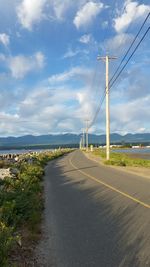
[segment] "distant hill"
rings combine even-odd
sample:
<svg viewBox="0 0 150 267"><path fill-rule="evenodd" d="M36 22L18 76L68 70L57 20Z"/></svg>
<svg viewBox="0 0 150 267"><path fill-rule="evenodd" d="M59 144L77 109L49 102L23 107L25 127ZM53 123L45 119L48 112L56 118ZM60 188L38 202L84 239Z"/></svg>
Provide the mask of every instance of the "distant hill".
<svg viewBox="0 0 150 267"><path fill-rule="evenodd" d="M60 145L72 145L79 144L80 138L81 138L81 134L77 135L78 134L71 134L67 133L69 134L49 135L45 135L37 136L29 135L18 137L1 137L0 140L0 148L7 147L29 146L36 145L53 145L51 146ZM111 144L116 143L150 143L150 133L136 134L127 134L123 136L115 133L111 134ZM105 144L105 135L101 135L89 134L89 143L96 144Z"/></svg>

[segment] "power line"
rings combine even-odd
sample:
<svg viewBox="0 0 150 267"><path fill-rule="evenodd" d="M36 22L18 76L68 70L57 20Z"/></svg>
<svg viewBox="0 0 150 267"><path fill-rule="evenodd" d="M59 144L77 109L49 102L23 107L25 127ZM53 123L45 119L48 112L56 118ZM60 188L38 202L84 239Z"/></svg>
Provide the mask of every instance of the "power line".
<svg viewBox="0 0 150 267"><path fill-rule="evenodd" d="M145 19L143 23L135 37L132 42L125 54L120 63L115 72L111 78L109 82L109 85L110 83L113 79L120 68L123 62L127 56L136 40L144 26L150 15L150 11L149 13ZM101 104L102 105L105 98L105 89L104 92L101 103L100 107L98 107L94 117L90 125L92 126L96 120L98 114L101 108ZM127 30L127 33L128 31L131 26L131 24L130 24ZM124 10L125 12L126 7L125 5L123 12ZM123 38L122 39L123 41Z"/></svg>
<svg viewBox="0 0 150 267"><path fill-rule="evenodd" d="M89 90L90 91L92 91L93 88L95 88L94 83L95 82L98 71L98 63L96 60L96 63L94 67L94 71L93 71L90 83ZM91 117L91 113L90 111L88 117ZM97 95L97 90L96 88L95 95Z"/></svg>
<svg viewBox="0 0 150 267"><path fill-rule="evenodd" d="M140 40L136 47L135 48L125 64L124 65L114 80L110 86L109 89L111 89L116 81L118 79L122 72L125 68L133 56L140 45L146 36L150 29L150 27L148 27L148 28L141 39Z"/></svg>
<svg viewBox="0 0 150 267"><path fill-rule="evenodd" d="M90 129L91 127L95 122L99 113L104 100L106 95L105 91L104 93L101 100L100 105L97 109L97 110L93 119L89 126Z"/></svg>
<svg viewBox="0 0 150 267"><path fill-rule="evenodd" d="M140 45L146 36L150 29L150 27L148 27L148 28L138 43L130 56L127 61L122 68L118 74L115 79L110 86L109 90L110 89L111 89L116 81L118 79L122 72L125 68L133 56ZM101 108L105 98L106 94L104 94L104 95L101 102L99 107L98 108L94 117L89 127L90 128L94 123L95 122Z"/></svg>
<svg viewBox="0 0 150 267"><path fill-rule="evenodd" d="M127 56L134 44L137 39L137 38L139 35L144 26L148 19L150 15L150 12L149 12L143 23L140 28L132 42L125 54L116 70L110 80L109 83L110 85L110 83L113 79L117 73L125 59L126 59Z"/></svg>

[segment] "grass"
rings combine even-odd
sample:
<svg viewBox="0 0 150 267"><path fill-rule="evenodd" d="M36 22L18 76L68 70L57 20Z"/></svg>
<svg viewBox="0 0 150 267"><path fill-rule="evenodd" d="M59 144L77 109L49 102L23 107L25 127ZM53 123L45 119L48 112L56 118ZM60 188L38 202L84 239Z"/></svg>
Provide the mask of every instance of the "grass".
<svg viewBox="0 0 150 267"><path fill-rule="evenodd" d="M115 153L111 152L110 155L110 160L107 161L106 158L106 152L102 149L97 149L93 151L93 155L100 156L102 159L104 164L108 165L121 166L125 166L142 167L150 167L150 160L146 160L142 159L132 158L128 155L124 153Z"/></svg>
<svg viewBox="0 0 150 267"><path fill-rule="evenodd" d="M39 231L43 208L44 208L43 199L43 186L42 182L44 173L44 168L48 161L59 157L70 151L68 150L61 151L57 150L55 153L51 152L43 153L33 157L33 161L32 164L25 162L17 163L13 166L19 170L17 177L13 178L6 177L4 180L0 180L0 266L3 267L12 266L14 265L9 263L9 255L12 249L14 249L15 245L22 243L23 236L22 235L20 229L27 229L28 235L28 239L36 241L35 240L36 235L39 235Z"/></svg>

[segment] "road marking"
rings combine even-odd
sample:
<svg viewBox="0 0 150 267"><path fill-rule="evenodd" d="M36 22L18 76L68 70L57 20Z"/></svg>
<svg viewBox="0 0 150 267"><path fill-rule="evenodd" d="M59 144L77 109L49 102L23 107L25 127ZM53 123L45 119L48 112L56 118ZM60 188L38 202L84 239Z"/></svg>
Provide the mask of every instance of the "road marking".
<svg viewBox="0 0 150 267"><path fill-rule="evenodd" d="M79 169L77 169L79 168L72 163L72 159L69 159L69 161L73 168L74 168L79 172L91 179L95 181L100 184L104 185L105 186L113 191L114 191L122 195L127 198L131 199L133 201L145 207L146 208L150 209L150 205L139 200L140 199L135 198L128 194L123 192L112 186L106 183L101 180L96 178L91 175L90 175Z"/></svg>

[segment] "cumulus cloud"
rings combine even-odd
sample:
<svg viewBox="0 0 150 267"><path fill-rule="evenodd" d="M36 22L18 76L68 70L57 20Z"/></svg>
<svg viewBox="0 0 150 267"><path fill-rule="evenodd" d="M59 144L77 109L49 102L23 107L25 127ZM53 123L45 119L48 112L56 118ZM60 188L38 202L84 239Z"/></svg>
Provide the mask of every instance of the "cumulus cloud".
<svg viewBox="0 0 150 267"><path fill-rule="evenodd" d="M74 50L72 48L68 48L67 52L64 54L62 58L64 59L69 58L75 57L76 56L80 54L81 54L83 55L81 56L86 55L90 52L87 51L89 50L83 49L78 48Z"/></svg>
<svg viewBox="0 0 150 267"><path fill-rule="evenodd" d="M83 35L80 37L79 42L84 43L82 44L87 44L91 42L92 38L91 34L87 34Z"/></svg>
<svg viewBox="0 0 150 267"><path fill-rule="evenodd" d="M29 30L32 30L33 25L40 22L45 16L44 13L45 3L46 5L47 0L28 0L24 0L18 5L17 10L17 14L19 21L23 27Z"/></svg>
<svg viewBox="0 0 150 267"><path fill-rule="evenodd" d="M53 7L54 16L55 14L56 19L60 20L64 19L64 17L67 11L73 4L73 2L69 0L52 0L50 4L51 6L52 9Z"/></svg>
<svg viewBox="0 0 150 267"><path fill-rule="evenodd" d="M117 33L122 32L132 23L130 22L136 21L146 16L150 11L150 5L140 4L139 5L137 1L126 1L125 4L125 8L123 13L115 18L114 21L114 27Z"/></svg>
<svg viewBox="0 0 150 267"><path fill-rule="evenodd" d="M80 128L79 119L75 115L75 111L72 105L74 99L76 99L76 91L72 92L69 87L64 87L58 87L54 89L52 87L38 88L32 91L26 96L24 100L20 102L18 111L18 115L21 121L21 119L28 122L25 123L26 131L28 131L32 129L32 133L40 134L45 133L51 132L56 133L61 132L65 132L69 131L70 132L75 131Z"/></svg>
<svg viewBox="0 0 150 267"><path fill-rule="evenodd" d="M74 67L69 70L59 74L53 75L48 79L49 83L54 84L60 83L62 82L66 82L73 78L77 80L80 79L84 81L87 81L88 82L90 78L91 74L91 70L87 68L83 67Z"/></svg>
<svg viewBox="0 0 150 267"><path fill-rule="evenodd" d="M122 133L129 132L140 132L143 128L145 132L149 132L150 130L148 123L150 115L150 109L148 108L150 101L150 95L146 95L148 96L142 98L133 100L127 103L123 103L114 105L111 108L111 127L112 131L122 131Z"/></svg>
<svg viewBox="0 0 150 267"><path fill-rule="evenodd" d="M111 38L107 40L104 44L105 49L107 49L107 51L111 51L111 53L120 54L121 51L121 54L125 47L129 47L128 46L131 42L133 39L133 38L132 34L122 33L120 33Z"/></svg>
<svg viewBox="0 0 150 267"><path fill-rule="evenodd" d="M104 7L104 4L100 2L98 3L91 1L88 2L78 10L74 19L73 22L77 29L79 29L81 27L85 27L91 24L96 17L101 11Z"/></svg>
<svg viewBox="0 0 150 267"><path fill-rule="evenodd" d="M63 56L64 60L66 58L70 58L76 56L77 55L81 52L80 49L72 50L70 47L65 54Z"/></svg>
<svg viewBox="0 0 150 267"><path fill-rule="evenodd" d="M76 117L77 117L82 120L84 124L84 120L90 120L88 121L92 120L94 114L95 106L94 107L95 102L94 102L92 97L91 96L89 100L89 96L91 93L89 89L90 88L85 88L87 89L84 89L78 92L76 96L77 100L78 100L79 104L78 110L76 110Z"/></svg>
<svg viewBox="0 0 150 267"><path fill-rule="evenodd" d="M17 79L19 79L23 78L30 72L32 72L36 70L40 69L44 67L45 59L44 55L40 52L38 52L33 55L34 56L26 57L24 55L20 55L12 57L11 57L7 60L8 64L8 68L10 69L12 76L13 77Z"/></svg>
<svg viewBox="0 0 150 267"><path fill-rule="evenodd" d="M6 48L8 46L10 42L10 38L9 35L8 35L5 33L0 33L0 43L2 43Z"/></svg>
<svg viewBox="0 0 150 267"><path fill-rule="evenodd" d="M51 83L26 90L16 94L2 90L0 98L0 105L2 102L2 107L0 113L0 135L11 135L34 134L61 133L64 132L80 132L84 122L84 119L92 119L95 113L100 97L93 99L94 91L87 82L86 76L92 76L90 69L88 75L87 74L87 69L84 70L83 77L81 74L82 73L78 66L76 69L71 69L67 72L53 76L51 76ZM149 121L150 111L149 107L150 99L150 95L140 95L139 99L129 98L127 102L113 103L111 94L111 131L117 131L122 133L127 132L134 132L149 131L147 123ZM93 132L101 127L101 128L105 127L105 113L102 109L99 117L91 130ZM78 80L79 80L85 83L74 89L70 84L66 84L66 80L72 80L73 75ZM124 102L127 91L126 89L123 96ZM132 87L127 90L132 91ZM13 114L10 113L13 108ZM80 73L79 77L76 73ZM60 81L56 85L56 81Z"/></svg>
<svg viewBox="0 0 150 267"><path fill-rule="evenodd" d="M4 128L5 130L5 134L17 135L26 134L45 134L51 132L55 133L64 132L79 132L82 126L84 120L93 107L93 111L95 106L90 104L89 93L90 95L89 86L89 75L91 79L92 72L88 69L83 67L75 67L64 73L61 73L50 77L50 82L45 83L39 87L31 88L24 93L20 94L13 95L8 98L3 91L0 99L3 104L3 110L7 110L7 114L10 114L10 120L5 120L6 117L1 118L1 122L0 135L4 134ZM65 82L73 79L79 82L81 81L80 86L75 86L65 83ZM11 115L11 110L13 107L13 112L16 116ZM10 99L9 103L5 103L7 99Z"/></svg>
<svg viewBox="0 0 150 267"><path fill-rule="evenodd" d="M22 0L20 4L18 4L17 9L16 9L19 22L20 22L23 27L29 30L32 30L34 25L38 24L39 23L44 19L60 21L66 19L66 15L68 11L69 10L73 10L79 8L79 7L87 2L87 0L79 0L75 1L65 0L50 0L52 1L46 0Z"/></svg>

